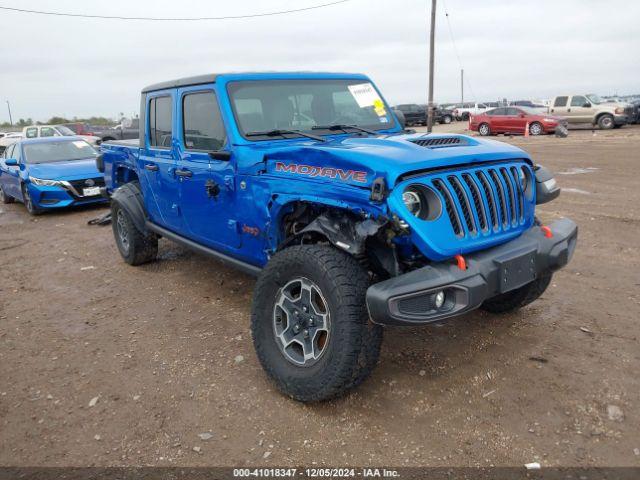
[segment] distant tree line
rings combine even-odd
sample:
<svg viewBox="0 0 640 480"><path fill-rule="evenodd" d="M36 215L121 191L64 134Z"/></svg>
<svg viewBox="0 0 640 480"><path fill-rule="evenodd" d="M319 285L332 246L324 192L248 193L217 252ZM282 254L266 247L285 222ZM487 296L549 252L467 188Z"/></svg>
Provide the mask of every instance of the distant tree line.
<svg viewBox="0 0 640 480"><path fill-rule="evenodd" d="M24 119L22 118L14 123L13 127L23 127L33 125L52 125L70 123L87 123L91 125L102 126L110 126L116 124L116 123L113 119L104 117L98 117L80 118L74 117L70 119L62 117L55 116L44 122L38 121L34 122L31 118ZM8 122L0 123L0 128L11 128L11 124Z"/></svg>

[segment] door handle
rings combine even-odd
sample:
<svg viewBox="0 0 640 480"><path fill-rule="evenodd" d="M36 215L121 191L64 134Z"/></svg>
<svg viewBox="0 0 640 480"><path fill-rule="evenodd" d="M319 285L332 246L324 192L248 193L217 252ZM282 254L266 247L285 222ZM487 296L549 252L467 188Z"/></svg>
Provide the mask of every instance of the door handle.
<svg viewBox="0 0 640 480"><path fill-rule="evenodd" d="M175 171L175 175L181 177L192 177L193 175L192 171L185 169L176 169Z"/></svg>
<svg viewBox="0 0 640 480"><path fill-rule="evenodd" d="M571 112L571 108L569 108L568 107L567 112Z"/></svg>
<svg viewBox="0 0 640 480"><path fill-rule="evenodd" d="M159 167L157 165L153 164L146 164L144 168L149 171L158 171L159 169Z"/></svg>

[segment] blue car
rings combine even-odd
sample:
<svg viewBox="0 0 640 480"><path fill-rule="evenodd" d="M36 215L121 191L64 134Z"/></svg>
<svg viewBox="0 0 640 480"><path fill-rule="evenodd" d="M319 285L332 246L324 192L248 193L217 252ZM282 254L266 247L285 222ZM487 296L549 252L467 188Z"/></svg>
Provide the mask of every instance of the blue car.
<svg viewBox="0 0 640 480"><path fill-rule="evenodd" d="M30 214L35 215L45 210L108 201L101 194L100 190L105 181L97 169L95 161L98 152L88 143L79 137L54 137L48 138L26 139L15 143L8 147L0 158L0 201L5 204L18 200L23 202Z"/></svg>

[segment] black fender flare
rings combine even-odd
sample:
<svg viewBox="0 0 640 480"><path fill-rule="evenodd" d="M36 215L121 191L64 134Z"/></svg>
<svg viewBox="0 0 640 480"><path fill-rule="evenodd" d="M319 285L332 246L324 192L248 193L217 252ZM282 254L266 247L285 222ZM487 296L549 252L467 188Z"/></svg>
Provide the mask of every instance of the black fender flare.
<svg viewBox="0 0 640 480"><path fill-rule="evenodd" d="M121 186L114 191L111 197L112 205L116 204L128 213L136 228L142 233L147 236L153 234L146 228L147 214L144 205L144 199L138 182L131 182Z"/></svg>

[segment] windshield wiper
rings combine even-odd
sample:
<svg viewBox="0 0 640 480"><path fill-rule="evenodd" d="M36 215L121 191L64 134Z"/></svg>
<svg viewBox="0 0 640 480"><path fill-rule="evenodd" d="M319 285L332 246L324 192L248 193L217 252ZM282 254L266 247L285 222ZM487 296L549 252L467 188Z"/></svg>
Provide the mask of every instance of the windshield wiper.
<svg viewBox="0 0 640 480"><path fill-rule="evenodd" d="M341 130L347 133L348 129L356 130L362 132L376 135L378 132L365 128L356 125L342 124L334 124L336 125L316 126L312 127L312 130L325 130L334 131Z"/></svg>
<svg viewBox="0 0 640 480"><path fill-rule="evenodd" d="M249 132L245 134L246 137L265 136L271 137L276 136L281 136L285 139L287 134L299 135L317 141L326 142L327 140L323 137L303 132L299 130L279 129L273 129L275 130L261 131L257 131Z"/></svg>

